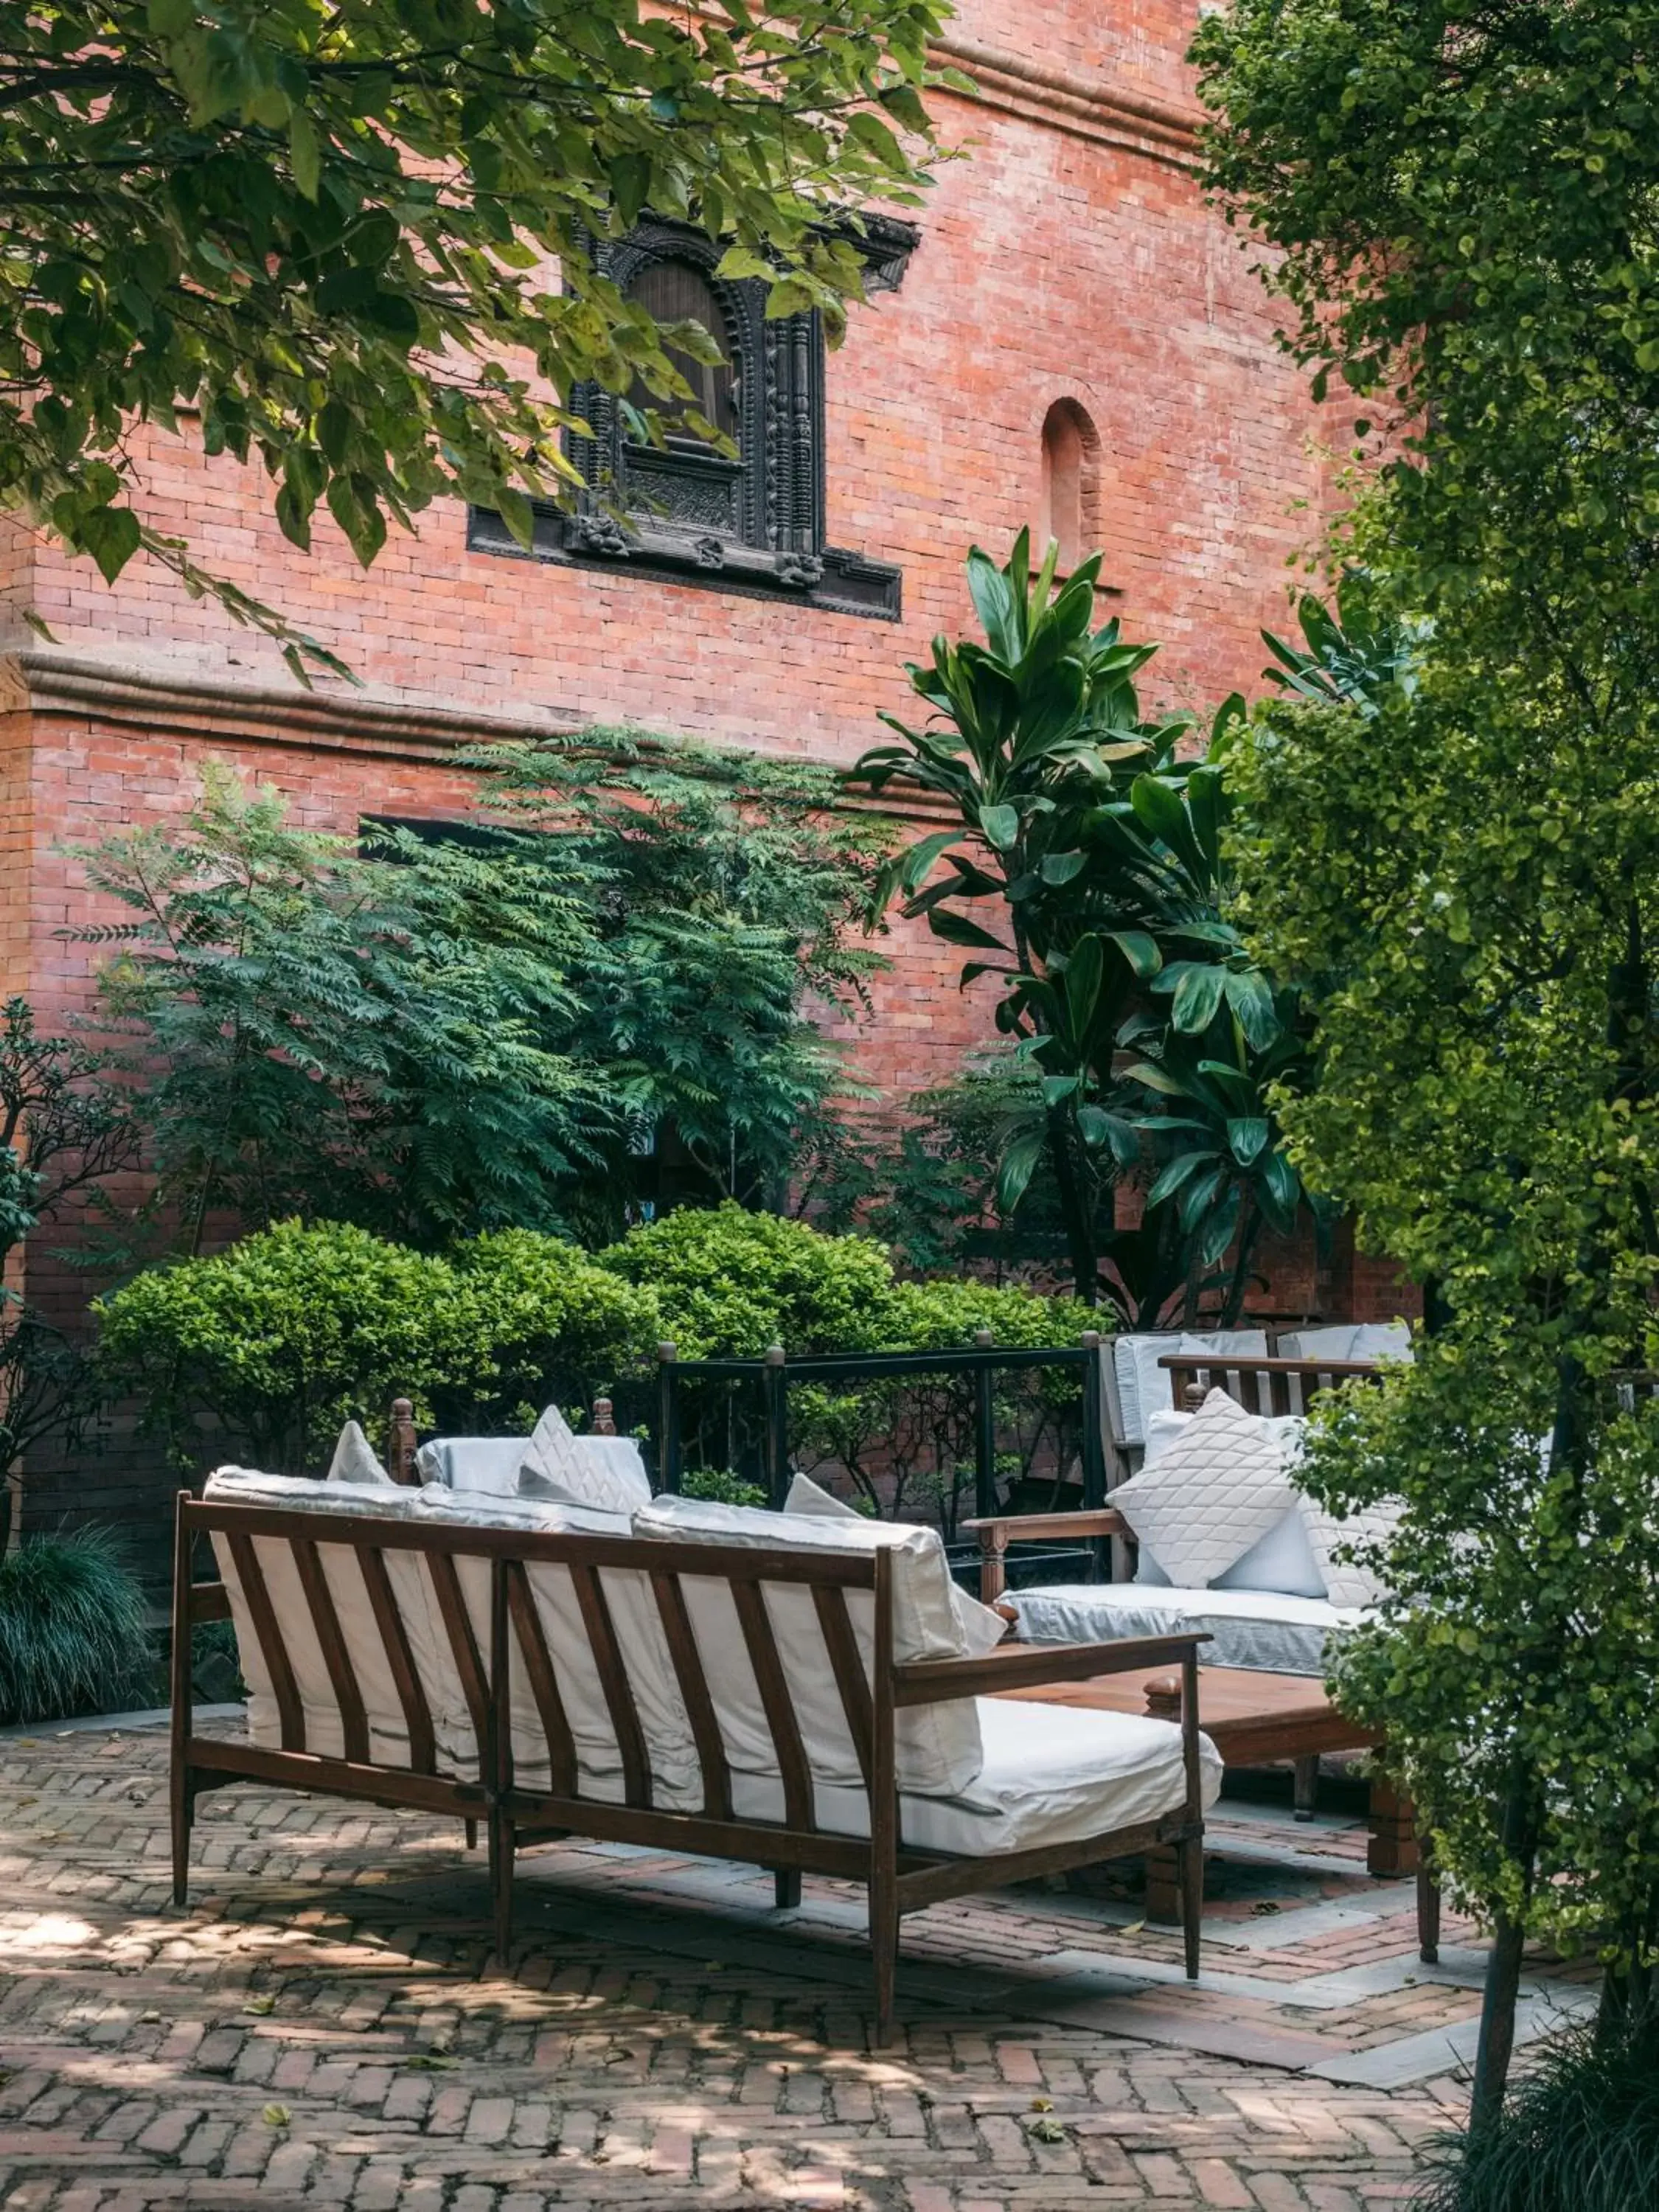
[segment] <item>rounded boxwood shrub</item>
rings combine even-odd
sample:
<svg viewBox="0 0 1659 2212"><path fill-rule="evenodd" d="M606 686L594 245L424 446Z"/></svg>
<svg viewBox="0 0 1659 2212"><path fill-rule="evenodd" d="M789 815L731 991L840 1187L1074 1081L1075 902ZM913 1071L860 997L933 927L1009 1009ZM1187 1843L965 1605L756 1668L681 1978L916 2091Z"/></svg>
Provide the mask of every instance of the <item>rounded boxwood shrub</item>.
<svg viewBox="0 0 1659 2212"><path fill-rule="evenodd" d="M653 1291L599 1265L574 1245L550 1235L527 1230L507 1230L479 1236L456 1247L451 1256L479 1363L475 1370L434 1389L437 1421L449 1431L529 1429L548 1401L584 1409L652 1361L664 1328Z"/></svg>
<svg viewBox="0 0 1659 2212"><path fill-rule="evenodd" d="M711 1210L682 1209L639 1229L599 1255L599 1264L631 1283L648 1286L655 1295L664 1334L676 1343L680 1358L758 1357L776 1342L793 1354L887 1349L895 1343L896 1279L885 1247L860 1235L827 1236L801 1222L749 1212L730 1201Z"/></svg>
<svg viewBox="0 0 1659 2212"><path fill-rule="evenodd" d="M356 1417L374 1434L394 1395L413 1399L417 1418L430 1421L434 1393L454 1383L476 1356L468 1345L469 1311L451 1266L348 1225L286 1223L246 1237L220 1254L150 1269L99 1304L100 1367L111 1388L143 1399L148 1426L165 1436L183 1464L238 1451L270 1472L307 1472L325 1465L343 1420Z"/></svg>
<svg viewBox="0 0 1659 2212"><path fill-rule="evenodd" d="M65 1535L35 1535L0 1562L0 1725L125 1710L149 1703L155 1661L143 1591L123 1562L116 1539L106 1530L89 1528Z"/></svg>

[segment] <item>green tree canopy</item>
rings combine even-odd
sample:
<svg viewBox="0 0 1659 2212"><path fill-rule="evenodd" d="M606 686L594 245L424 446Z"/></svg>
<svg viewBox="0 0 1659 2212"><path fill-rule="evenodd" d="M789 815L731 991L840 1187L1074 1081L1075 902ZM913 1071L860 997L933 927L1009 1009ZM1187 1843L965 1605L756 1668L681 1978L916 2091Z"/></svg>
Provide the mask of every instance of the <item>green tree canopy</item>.
<svg viewBox="0 0 1659 2212"><path fill-rule="evenodd" d="M664 331L594 270L588 240L626 231L647 208L726 241L728 274L770 276L772 313L817 307L835 331L861 284L856 210L871 198L907 203L925 180L927 43L948 11L942 0L781 0L761 12L738 0L686 14L624 0L525 0L485 8L452 0L58 0L7 10L0 31L0 499L114 575L141 546L238 613L284 635L294 665L315 647L147 523L125 436L135 421L175 428L181 410L196 410L207 452L258 457L275 481L280 526L301 547L324 501L362 561L442 492L489 505L526 535L529 495L554 494L568 477L559 398L580 380L689 399L664 346L707 349L693 325Z"/></svg>
<svg viewBox="0 0 1659 2212"><path fill-rule="evenodd" d="M1314 1443L1310 1485L1346 1502L1405 1501L1389 1575L1401 1595L1340 1664L1346 1704L1387 1723L1390 1752L1430 1814L1449 1874L1498 1929L1474 2101L1483 2127L1501 2099L1522 1939L1529 1929L1599 1947L1615 2008L1638 1999L1658 2024L1659 1870L1659 1409L1641 1377L1659 1355L1659 1039L1652 948L1659 922L1659 237L1653 63L1659 8L1585 0L1497 8L1388 0L1243 0L1199 32L1213 186L1262 243L1296 355L1357 395L1356 434L1379 464L1341 534L1370 570L1372 605L1419 623L1418 683L1360 709L1291 706L1256 726L1240 772L1254 834L1243 861L1251 942L1316 1010L1319 1083L1283 1112L1304 1170L1358 1212L1361 1236L1424 1282L1431 1327L1417 1365Z"/></svg>

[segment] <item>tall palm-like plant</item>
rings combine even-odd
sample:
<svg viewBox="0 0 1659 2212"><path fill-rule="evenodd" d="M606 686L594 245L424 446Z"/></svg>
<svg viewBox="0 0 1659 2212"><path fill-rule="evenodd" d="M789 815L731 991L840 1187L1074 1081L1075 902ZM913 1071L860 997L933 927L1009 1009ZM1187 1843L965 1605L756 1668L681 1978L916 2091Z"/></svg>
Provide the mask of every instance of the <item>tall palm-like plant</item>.
<svg viewBox="0 0 1659 2212"><path fill-rule="evenodd" d="M1011 1210L1045 1158L1055 1179L1077 1292L1092 1303L1106 1292L1142 1320L1176 1287L1193 1285L1192 1253L1218 1258L1264 1194L1274 1220L1293 1171L1271 1141L1206 1151L1170 1182L1171 1158L1152 1187L1155 1206L1181 1194L1173 1266L1167 1233L1154 1235L1163 1261L1149 1268L1137 1238L1132 1286L1129 1243L1111 1219L1114 1184L1146 1155L1154 1124L1162 1155L1200 1117L1151 1111L1185 1062L1147 1039L1148 1026L1206 1046L1191 1073L1209 1085L1200 1062L1285 1057L1285 1013L1224 917L1225 744L1243 702L1230 697L1216 718L1204 757L1185 763L1175 754L1193 719L1144 717L1133 680L1158 648L1124 641L1118 621L1092 628L1098 556L1079 565L1056 593L1054 547L1034 574L1024 532L1004 568L975 548L967 571L987 642L935 641L930 665L909 668L912 688L933 712L922 729L886 716L901 742L872 748L850 774L872 793L899 784L945 802L958 819L894 856L878 889L882 908L894 896L941 937L974 953L961 978L1002 977L997 1025L1041 1075L1040 1102L1005 1125L998 1197ZM1135 1068L1121 1065L1129 1042L1141 1050ZM1118 1277L1103 1287L1103 1259Z"/></svg>

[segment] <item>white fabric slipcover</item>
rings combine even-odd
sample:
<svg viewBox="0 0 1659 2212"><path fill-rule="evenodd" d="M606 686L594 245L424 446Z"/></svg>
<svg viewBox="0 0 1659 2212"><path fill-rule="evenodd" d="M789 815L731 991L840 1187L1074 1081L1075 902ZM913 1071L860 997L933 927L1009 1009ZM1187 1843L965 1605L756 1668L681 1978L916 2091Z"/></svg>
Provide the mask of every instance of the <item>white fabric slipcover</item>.
<svg viewBox="0 0 1659 2212"><path fill-rule="evenodd" d="M524 1474L532 1441L521 1437L460 1437L434 1439L418 1448L415 1464L423 1480L454 1490L508 1498L522 1495L626 1515L650 1498L650 1486L638 1445L631 1437L584 1436L571 1437L572 1450L563 1479L546 1477L538 1468L531 1476Z"/></svg>
<svg viewBox="0 0 1659 2212"><path fill-rule="evenodd" d="M902 1663L966 1656L951 1600L949 1570L938 1532L856 1518L845 1520L766 1511L664 1495L633 1516L634 1534L647 1540L833 1553L890 1551L893 1558L895 1660ZM795 1714L811 1771L819 1782L858 1786L861 1772L810 1588L781 1583L764 1587L764 1602L794 1702ZM729 1583L684 1574L682 1587L718 1715L729 1763L738 1771L776 1773L775 1753ZM963 1700L909 1709L898 1716L895 1742L901 1784L922 1794L949 1794L966 1788L981 1769L981 1750L972 1702ZM853 1589L844 1593L848 1615L867 1674L873 1668L873 1595Z"/></svg>
<svg viewBox="0 0 1659 2212"><path fill-rule="evenodd" d="M417 1518L422 1492L392 1484L331 1483L229 1468L210 1475L203 1492L207 1501L303 1510L318 1516L319 1559L363 1698L371 1763L407 1766L410 1754L407 1723L357 1560L350 1548L327 1541L326 1521L343 1513L406 1522ZM290 1547L285 1540L254 1536L252 1545L285 1642L301 1705L307 1750L341 1758L346 1749L340 1712ZM381 1554L436 1733L441 1711L453 1695L453 1663L422 1561L415 1553L389 1550ZM252 1743L272 1749L282 1746L279 1718L271 1682L228 1539L216 1530L211 1536L219 1572L228 1595L242 1674L248 1686L248 1729Z"/></svg>
<svg viewBox="0 0 1659 2212"><path fill-rule="evenodd" d="M1272 1592L1080 1583L1012 1591L1006 1600L1016 1610L1019 1638L1033 1644L1101 1640L1201 1630L1213 1639L1199 1650L1200 1665L1322 1676L1327 1639L1334 1632L1352 1627L1366 1617L1362 1608L1335 1607L1328 1601Z"/></svg>
<svg viewBox="0 0 1659 2212"><path fill-rule="evenodd" d="M949 1796L900 1793L901 1843L916 1849L975 1857L1063 1843L1149 1822L1182 1805L1186 1784L1179 1726L1153 1718L994 1698L972 1701L983 1750L981 1771L968 1787ZM819 1785L815 1791L815 1817L827 1831L861 1838L869 1832L868 1801L862 1790ZM783 1789L775 1778L740 1773L733 1778L733 1809L745 1818L781 1820ZM1201 1798L1206 1809L1216 1800L1222 1780L1222 1760L1208 1738L1200 1735Z"/></svg>
<svg viewBox="0 0 1659 2212"><path fill-rule="evenodd" d="M979 1657L999 1646L1006 1638L1009 1626L1005 1618L966 1592L952 1577L950 1585L951 1603L965 1654ZM783 1510L788 1514L799 1514L830 1520L860 1522L868 1519L798 1472L794 1474Z"/></svg>

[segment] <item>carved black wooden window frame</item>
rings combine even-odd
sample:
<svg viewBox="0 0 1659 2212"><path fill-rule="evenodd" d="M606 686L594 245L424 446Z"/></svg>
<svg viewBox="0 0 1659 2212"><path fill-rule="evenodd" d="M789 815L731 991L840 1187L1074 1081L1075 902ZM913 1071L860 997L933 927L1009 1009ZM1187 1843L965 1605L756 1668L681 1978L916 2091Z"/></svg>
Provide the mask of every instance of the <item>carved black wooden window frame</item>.
<svg viewBox="0 0 1659 2212"><path fill-rule="evenodd" d="M610 568L661 581L689 582L897 620L900 611L900 570L826 543L824 464L824 337L816 312L766 320L764 281L717 277L720 248L696 229L647 219L623 241L596 241L599 264L624 291L651 260L678 260L694 266L709 286L726 319L738 367L739 459L675 446L667 451L630 441L620 401L594 384L576 387L571 403L593 434L567 442L587 485L572 510L538 503L533 518L532 558ZM863 244L870 290L896 289L918 236L912 225L869 217ZM476 507L469 513L468 544L474 550L522 555L496 514Z"/></svg>

